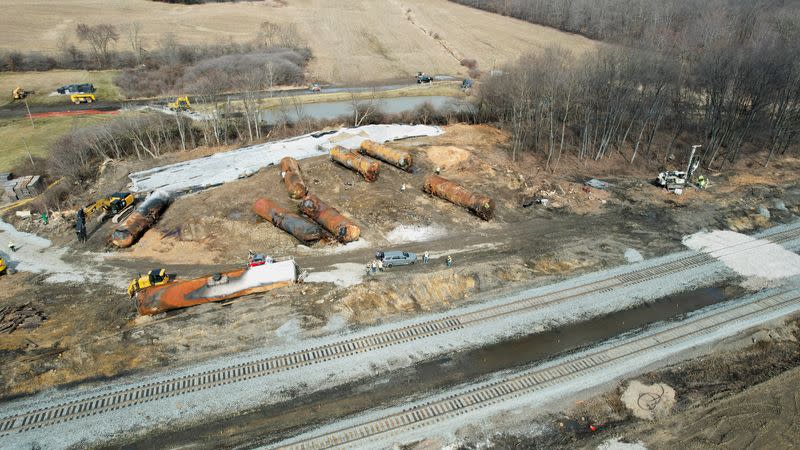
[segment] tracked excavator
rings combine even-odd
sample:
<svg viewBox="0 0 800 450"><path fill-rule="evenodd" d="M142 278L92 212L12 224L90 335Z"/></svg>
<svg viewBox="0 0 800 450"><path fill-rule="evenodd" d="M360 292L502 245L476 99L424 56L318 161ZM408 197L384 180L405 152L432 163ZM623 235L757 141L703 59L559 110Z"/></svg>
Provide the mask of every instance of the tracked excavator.
<svg viewBox="0 0 800 450"><path fill-rule="evenodd" d="M175 101L169 103L169 109L173 111L187 111L191 110L191 104L187 95L182 97L178 97Z"/></svg>
<svg viewBox="0 0 800 450"><path fill-rule="evenodd" d="M167 274L165 269L161 268L162 269L155 269L151 270L144 276L140 275L131 281L128 288L128 294L132 299L138 291L151 287L163 285L168 283L176 276L173 274Z"/></svg>
<svg viewBox="0 0 800 450"><path fill-rule="evenodd" d="M79 240L86 241L86 224L91 218L99 213L99 221L104 221L109 214L119 216L130 209L135 201L135 197L132 193L122 192L114 193L109 196L98 200L80 209L77 215L76 226L76 232ZM115 216L115 222L117 221Z"/></svg>
<svg viewBox="0 0 800 450"><path fill-rule="evenodd" d="M15 101L24 100L28 95L35 94L35 92L33 91L27 91L20 87L16 87L12 92L12 100Z"/></svg>

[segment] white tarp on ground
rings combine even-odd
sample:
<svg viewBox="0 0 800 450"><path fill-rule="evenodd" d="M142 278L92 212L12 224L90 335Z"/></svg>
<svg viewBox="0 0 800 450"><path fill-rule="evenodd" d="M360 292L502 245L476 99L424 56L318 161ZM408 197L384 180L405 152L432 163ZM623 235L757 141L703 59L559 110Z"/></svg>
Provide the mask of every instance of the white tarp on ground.
<svg viewBox="0 0 800 450"><path fill-rule="evenodd" d="M380 143L410 137L439 135L443 133L440 127L421 125L369 125L355 128L344 128L327 134L315 133L289 139L250 146L227 152L214 154L210 156L133 173L129 175L132 182L132 192L144 192L159 189L172 193L177 193L198 190L232 181L252 174L262 168L272 164L277 164L285 155L300 159L322 155L335 145L339 145L349 148L354 148L367 138Z"/></svg>

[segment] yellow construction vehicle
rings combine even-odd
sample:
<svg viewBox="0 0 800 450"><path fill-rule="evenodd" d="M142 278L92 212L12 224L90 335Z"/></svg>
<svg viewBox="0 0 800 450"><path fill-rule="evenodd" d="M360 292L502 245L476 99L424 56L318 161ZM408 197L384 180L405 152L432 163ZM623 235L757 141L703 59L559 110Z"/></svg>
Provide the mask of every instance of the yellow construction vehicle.
<svg viewBox="0 0 800 450"><path fill-rule="evenodd" d="M28 95L36 93L33 91L27 91L20 87L16 87L12 92L12 99L15 101L21 100L25 99Z"/></svg>
<svg viewBox="0 0 800 450"><path fill-rule="evenodd" d="M96 99L95 95L91 93L77 93L70 95L70 99L73 103L77 104L86 103L91 103L97 100Z"/></svg>
<svg viewBox="0 0 800 450"><path fill-rule="evenodd" d="M171 281L174 276L175 275L167 274L165 269L161 268L162 269L155 269L151 270L144 276L140 275L131 281L128 288L128 293L131 298L139 291L150 287L164 285Z"/></svg>
<svg viewBox="0 0 800 450"><path fill-rule="evenodd" d="M5 275L8 269L7 263L5 262L3 258L0 258L0 275Z"/></svg>
<svg viewBox="0 0 800 450"><path fill-rule="evenodd" d="M99 211L102 211L106 214L116 214L134 204L135 198L133 194L125 192L116 192L105 198L100 199L93 203L82 208L87 220Z"/></svg>
<svg viewBox="0 0 800 450"><path fill-rule="evenodd" d="M191 105L188 96L184 96L182 97L178 97L174 102L170 102L168 106L170 110L175 111L187 111L191 109Z"/></svg>

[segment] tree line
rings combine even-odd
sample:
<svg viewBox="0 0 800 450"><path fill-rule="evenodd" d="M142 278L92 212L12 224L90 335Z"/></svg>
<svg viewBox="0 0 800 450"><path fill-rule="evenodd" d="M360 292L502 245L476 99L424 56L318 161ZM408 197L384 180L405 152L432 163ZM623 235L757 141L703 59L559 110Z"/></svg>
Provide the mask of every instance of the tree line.
<svg viewBox="0 0 800 450"><path fill-rule="evenodd" d="M788 2L749 2L729 0L698 2L691 0L601 0L597 1L513 0L493 1L457 0L470 5L565 29L628 44L623 46L601 45L597 51L576 58L567 50L552 47L542 54L525 56L484 81L480 95L480 120L496 120L511 130L513 157L526 148L546 154L548 165L557 164L565 149L573 149L580 158L601 159L612 151L622 151L632 163L639 157L666 158L673 154L675 144L681 137L703 144L702 155L705 166L719 168L736 160L745 148L768 150L767 163L775 154L783 154L796 146L800 127L800 48L797 44L800 33L799 9ZM669 136L666 146L654 145L658 137ZM623 19L612 11L626 11Z"/></svg>

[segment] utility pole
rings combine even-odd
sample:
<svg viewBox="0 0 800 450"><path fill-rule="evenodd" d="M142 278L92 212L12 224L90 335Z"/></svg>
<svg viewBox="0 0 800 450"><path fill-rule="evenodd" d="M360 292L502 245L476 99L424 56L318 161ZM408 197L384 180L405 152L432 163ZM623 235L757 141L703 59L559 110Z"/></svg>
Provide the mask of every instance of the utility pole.
<svg viewBox="0 0 800 450"><path fill-rule="evenodd" d="M32 116L27 100L27 98L24 98L23 100L25 104L28 114L31 124L32 128L35 128L35 125Z"/></svg>

